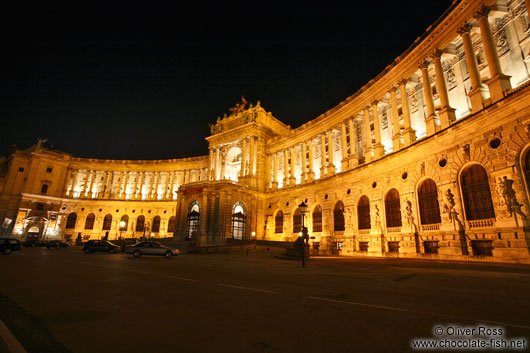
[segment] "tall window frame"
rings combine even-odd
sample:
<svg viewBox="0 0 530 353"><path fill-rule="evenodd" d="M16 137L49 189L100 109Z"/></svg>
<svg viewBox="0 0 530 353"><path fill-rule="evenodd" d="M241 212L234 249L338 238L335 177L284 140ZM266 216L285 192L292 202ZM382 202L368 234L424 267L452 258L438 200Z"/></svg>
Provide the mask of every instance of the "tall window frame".
<svg viewBox="0 0 530 353"><path fill-rule="evenodd" d="M102 228L102 230L111 230L112 222L112 216L111 214L107 214L104 218Z"/></svg>
<svg viewBox="0 0 530 353"><path fill-rule="evenodd" d="M187 223L187 229L186 233L187 235L187 239L191 239L190 238L195 235L198 235L200 228L200 207L201 207L199 202L195 200L190 205L188 210Z"/></svg>
<svg viewBox="0 0 530 353"><path fill-rule="evenodd" d="M281 233L283 233L283 213L280 209L280 211L278 211L275 217L275 232L276 234Z"/></svg>
<svg viewBox="0 0 530 353"><path fill-rule="evenodd" d="M161 217L157 215L153 218L151 232L155 233L159 233L160 231Z"/></svg>
<svg viewBox="0 0 530 353"><path fill-rule="evenodd" d="M242 240L246 239L246 232L247 214L245 206L241 202L237 201L234 205L232 209L232 221L231 230L232 238Z"/></svg>
<svg viewBox="0 0 530 353"><path fill-rule="evenodd" d="M438 192L436 184L434 180L429 178L422 181L418 188L418 199L420 214L420 218L421 224L427 225L432 224L441 224L441 218L438 197Z"/></svg>
<svg viewBox="0 0 530 353"><path fill-rule="evenodd" d="M65 229L75 229L77 218L77 214L74 212L73 212L68 215L65 227Z"/></svg>
<svg viewBox="0 0 530 353"><path fill-rule="evenodd" d="M91 213L87 215L85 221L85 225L84 229L87 230L93 230L95 221L95 214L93 213Z"/></svg>
<svg viewBox="0 0 530 353"><path fill-rule="evenodd" d="M464 205L467 220L475 220L495 218L495 214L487 172L480 164L474 164L462 171L460 178Z"/></svg>
<svg viewBox="0 0 530 353"><path fill-rule="evenodd" d="M320 205L316 205L313 211L312 216L312 220L313 232L322 232L322 208Z"/></svg>
<svg viewBox="0 0 530 353"><path fill-rule="evenodd" d="M334 231L343 231L345 230L344 209L344 205L342 201L338 201L335 205L333 214L334 226Z"/></svg>
<svg viewBox="0 0 530 353"><path fill-rule="evenodd" d="M371 229L370 203L369 198L365 195L363 195L359 200L357 206L357 211L358 229L361 230Z"/></svg>
<svg viewBox="0 0 530 353"><path fill-rule="evenodd" d="M386 224L387 228L398 227L402 227L402 220L400 204L400 195L396 188L389 190L385 197L385 206Z"/></svg>

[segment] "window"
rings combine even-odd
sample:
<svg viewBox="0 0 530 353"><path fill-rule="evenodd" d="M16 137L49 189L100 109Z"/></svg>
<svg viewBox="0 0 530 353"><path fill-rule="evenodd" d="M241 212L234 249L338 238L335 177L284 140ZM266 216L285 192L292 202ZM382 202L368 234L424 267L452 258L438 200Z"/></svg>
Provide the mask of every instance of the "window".
<svg viewBox="0 0 530 353"><path fill-rule="evenodd" d="M322 232L322 209L320 205L317 205L314 210L312 215L313 227L313 232Z"/></svg>
<svg viewBox="0 0 530 353"><path fill-rule="evenodd" d="M421 183L418 192L418 197L420 212L420 218L422 224L436 224L441 223L440 210L439 208L438 195L436 184L432 179L428 179Z"/></svg>
<svg viewBox="0 0 530 353"><path fill-rule="evenodd" d="M488 177L484 168L477 164L466 169L462 174L461 181L463 196L467 220L473 220L493 218L495 217L489 184Z"/></svg>
<svg viewBox="0 0 530 353"><path fill-rule="evenodd" d="M391 189L387 194L385 198L386 223L387 228L394 227L401 227L402 225L400 205L399 192L395 189Z"/></svg>
<svg viewBox="0 0 530 353"><path fill-rule="evenodd" d="M168 223L168 227L167 232L169 233L173 233L175 232L176 224L176 218L175 216L171 216L169 219Z"/></svg>
<svg viewBox="0 0 530 353"><path fill-rule="evenodd" d="M367 196L363 195L360 199L357 206L358 228L359 229L371 229L370 208L370 202Z"/></svg>
<svg viewBox="0 0 530 353"><path fill-rule="evenodd" d="M193 201L190 205L188 213L187 222L187 239L191 239L193 235L198 235L199 230L200 214L200 205L198 201Z"/></svg>
<svg viewBox="0 0 530 353"><path fill-rule="evenodd" d="M161 220L160 216L156 216L153 218L152 231L152 232L156 233L160 231L160 224Z"/></svg>
<svg viewBox="0 0 530 353"><path fill-rule="evenodd" d="M399 252L399 241L389 241L388 244L388 251L391 252Z"/></svg>
<svg viewBox="0 0 530 353"><path fill-rule="evenodd" d="M104 217L104 218L102 230L109 230L111 229L112 221L112 215L108 214Z"/></svg>
<svg viewBox="0 0 530 353"><path fill-rule="evenodd" d="M283 233L283 212L279 210L275 217L275 233Z"/></svg>
<svg viewBox="0 0 530 353"><path fill-rule="evenodd" d="M139 215L141 216L138 216L136 226L136 232L142 232L144 231L145 221L145 217L143 215Z"/></svg>
<svg viewBox="0 0 530 353"><path fill-rule="evenodd" d="M368 251L368 247L369 245L367 241L362 241L360 242L359 243L359 251L363 252L367 252Z"/></svg>
<svg viewBox="0 0 530 353"><path fill-rule="evenodd" d="M84 229L88 230L92 230L94 227L95 216L93 213L89 213L91 214L87 215L85 223L85 227Z"/></svg>
<svg viewBox="0 0 530 353"><path fill-rule="evenodd" d="M344 217L344 206L342 202L343 201L338 201L334 209L334 231L343 231L345 230Z"/></svg>
<svg viewBox="0 0 530 353"><path fill-rule="evenodd" d="M18 170L20 172L24 172L24 167L19 167Z"/></svg>
<svg viewBox="0 0 530 353"><path fill-rule="evenodd" d="M48 184L42 184L41 190L41 194L45 195L47 192L48 188Z"/></svg>
<svg viewBox="0 0 530 353"><path fill-rule="evenodd" d="M493 250L492 241L490 240L472 240L471 243L474 257L475 256L492 256L492 248Z"/></svg>
<svg viewBox="0 0 530 353"><path fill-rule="evenodd" d="M76 224L77 216L77 214L72 212L68 215L65 228L68 229L74 229Z"/></svg>
<svg viewBox="0 0 530 353"><path fill-rule="evenodd" d="M41 210L40 211L44 210L44 204L42 203L37 203L37 210Z"/></svg>
<svg viewBox="0 0 530 353"><path fill-rule="evenodd" d="M232 228L231 230L233 239L245 239L246 235L246 223L247 219L246 212L244 205L240 202L236 202L233 208L232 213Z"/></svg>
<svg viewBox="0 0 530 353"><path fill-rule="evenodd" d="M299 208L297 208L294 213L293 218L293 233L298 233L302 231L302 215Z"/></svg>
<svg viewBox="0 0 530 353"><path fill-rule="evenodd" d="M527 189L530 194L530 151L526 153L526 155L524 165L524 172L526 179Z"/></svg>
<svg viewBox="0 0 530 353"><path fill-rule="evenodd" d="M47 167L46 171L47 173L51 173L52 172L52 168L51 167Z"/></svg>
<svg viewBox="0 0 530 353"><path fill-rule="evenodd" d="M128 222L129 218L128 215L123 215L120 220L120 226L119 230L122 231L126 231L128 227Z"/></svg>

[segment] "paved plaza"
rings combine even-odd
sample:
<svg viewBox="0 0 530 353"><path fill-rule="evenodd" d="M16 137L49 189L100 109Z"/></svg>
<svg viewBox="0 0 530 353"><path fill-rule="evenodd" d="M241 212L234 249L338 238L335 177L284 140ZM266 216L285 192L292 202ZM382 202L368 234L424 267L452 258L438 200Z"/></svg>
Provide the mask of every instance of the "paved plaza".
<svg viewBox="0 0 530 353"><path fill-rule="evenodd" d="M282 249L258 247L255 251L212 255L185 254L168 260L161 257L134 257L123 254L84 254L78 246L66 249L25 248L20 252L0 257L0 318L28 352L335 352L402 352L415 351L412 346L415 339L463 339L467 336L458 329L489 329L477 337L485 341L521 339L527 348L513 351L527 351L530 337L530 265L438 263L417 260L373 258L320 258L309 261L303 269L300 262L274 258ZM4 334L0 351L9 351ZM501 330L503 335L495 335L492 329Z"/></svg>

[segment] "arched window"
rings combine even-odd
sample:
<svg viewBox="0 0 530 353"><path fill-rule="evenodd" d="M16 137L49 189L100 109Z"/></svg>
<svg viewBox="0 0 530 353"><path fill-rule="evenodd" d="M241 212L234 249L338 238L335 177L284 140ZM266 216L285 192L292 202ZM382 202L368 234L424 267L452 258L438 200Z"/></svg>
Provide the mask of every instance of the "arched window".
<svg viewBox="0 0 530 353"><path fill-rule="evenodd" d="M95 215L92 213L88 214L85 221L85 225L84 229L87 230L92 230L94 227Z"/></svg>
<svg viewBox="0 0 530 353"><path fill-rule="evenodd" d="M234 204L232 212L232 226L231 231L233 239L246 239L246 223L247 219L246 210L243 204L239 201Z"/></svg>
<svg viewBox="0 0 530 353"><path fill-rule="evenodd" d="M462 190L467 220L473 220L494 218L495 216L487 174L484 168L477 164L468 168L462 173L461 180Z"/></svg>
<svg viewBox="0 0 530 353"><path fill-rule="evenodd" d="M104 217L104 218L102 230L109 230L111 229L112 221L112 215L108 214Z"/></svg>
<svg viewBox="0 0 530 353"><path fill-rule="evenodd" d="M526 155L523 168L524 169L524 173L526 178L527 189L530 193L530 152L529 150L526 154Z"/></svg>
<svg viewBox="0 0 530 353"><path fill-rule="evenodd" d="M436 224L441 223L440 210L439 208L438 195L436 184L432 179L427 179L422 182L418 190L418 197L420 212L420 218L422 224Z"/></svg>
<svg viewBox="0 0 530 353"><path fill-rule="evenodd" d="M153 218L152 230L151 231L155 233L159 232L160 230L160 225L161 219L158 215Z"/></svg>
<svg viewBox="0 0 530 353"><path fill-rule="evenodd" d="M343 201L338 201L335 206L334 211L334 231L343 231L345 230L344 217L344 206L342 202Z"/></svg>
<svg viewBox="0 0 530 353"><path fill-rule="evenodd" d="M198 234L199 230L200 216L200 205L198 201L193 201L190 205L188 212L187 221L187 239L189 239L193 236Z"/></svg>
<svg viewBox="0 0 530 353"><path fill-rule="evenodd" d="M320 205L317 205L314 209L313 214L312 212L313 232L322 232L322 209Z"/></svg>
<svg viewBox="0 0 530 353"><path fill-rule="evenodd" d="M391 189L387 194L385 198L386 223L387 228L394 227L401 227L402 225L399 192L395 189Z"/></svg>
<svg viewBox="0 0 530 353"><path fill-rule="evenodd" d="M279 210L275 217L275 233L283 233L283 212Z"/></svg>
<svg viewBox="0 0 530 353"><path fill-rule="evenodd" d="M122 231L127 231L128 226L128 222L129 218L128 215L123 215L120 220L120 226L119 230Z"/></svg>
<svg viewBox="0 0 530 353"><path fill-rule="evenodd" d="M145 216L141 215L137 217L136 227L135 231L138 232L142 232L144 231L145 223Z"/></svg>
<svg viewBox="0 0 530 353"><path fill-rule="evenodd" d="M358 227L358 229L371 229L370 206L370 202L367 196L363 195L359 200L357 207Z"/></svg>
<svg viewBox="0 0 530 353"><path fill-rule="evenodd" d="M167 232L169 233L173 233L175 232L176 224L176 218L175 216L171 216L169 219L168 223L168 227Z"/></svg>
<svg viewBox="0 0 530 353"><path fill-rule="evenodd" d="M299 208L297 208L294 213L293 216L293 233L298 233L302 231L302 215Z"/></svg>
<svg viewBox="0 0 530 353"><path fill-rule="evenodd" d="M78 215L74 212L73 212L68 215L65 228L68 229L74 229L76 224L77 216Z"/></svg>

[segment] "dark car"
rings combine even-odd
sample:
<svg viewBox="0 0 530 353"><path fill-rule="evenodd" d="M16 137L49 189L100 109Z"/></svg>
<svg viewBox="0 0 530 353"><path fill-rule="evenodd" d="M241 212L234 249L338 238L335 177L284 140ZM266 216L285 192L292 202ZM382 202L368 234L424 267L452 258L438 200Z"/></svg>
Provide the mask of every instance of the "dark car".
<svg viewBox="0 0 530 353"><path fill-rule="evenodd" d="M56 249L63 248L68 248L69 246L66 242L59 240L51 240L47 242L46 246L48 249L53 248L58 248Z"/></svg>
<svg viewBox="0 0 530 353"><path fill-rule="evenodd" d="M8 255L9 254L13 251L20 251L21 249L21 243L19 240L11 238L0 238L0 251L4 254Z"/></svg>
<svg viewBox="0 0 530 353"><path fill-rule="evenodd" d="M22 246L27 247L42 246L46 246L47 244L47 242L41 239L34 237L36 238L29 238L22 242Z"/></svg>
<svg viewBox="0 0 530 353"><path fill-rule="evenodd" d="M84 244L83 248L83 252L87 253L100 252L108 252L112 254L120 251L120 247L106 240L89 240Z"/></svg>
<svg viewBox="0 0 530 353"><path fill-rule="evenodd" d="M133 254L133 256L138 257L145 255L156 255L165 256L166 258L170 258L175 255L179 255L179 250L167 247L157 242L153 241L145 241L134 245L128 246L126 250L127 254Z"/></svg>

